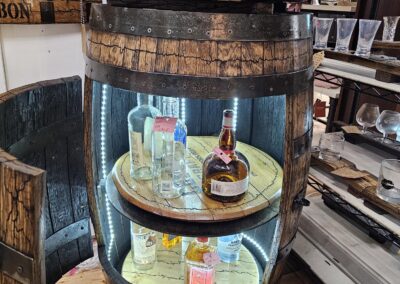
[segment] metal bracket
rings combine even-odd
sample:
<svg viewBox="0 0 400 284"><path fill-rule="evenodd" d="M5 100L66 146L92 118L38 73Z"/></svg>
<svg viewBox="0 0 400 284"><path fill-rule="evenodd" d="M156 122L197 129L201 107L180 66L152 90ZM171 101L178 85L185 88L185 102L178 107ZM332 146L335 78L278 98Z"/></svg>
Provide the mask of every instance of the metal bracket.
<svg viewBox="0 0 400 284"><path fill-rule="evenodd" d="M89 233L89 218L86 218L74 223L73 223L57 232L45 240L45 253L46 257L66 244L83 236Z"/></svg>
<svg viewBox="0 0 400 284"><path fill-rule="evenodd" d="M33 282L33 259L23 254L16 250L1 242L0 243L0 271L23 284L29 284Z"/></svg>
<svg viewBox="0 0 400 284"><path fill-rule="evenodd" d="M293 154L295 159L299 158L302 155L310 150L312 139L312 128L310 128L306 133L301 136L297 138L293 141Z"/></svg>
<svg viewBox="0 0 400 284"><path fill-rule="evenodd" d="M310 206L310 201L308 200L304 197L306 193L307 185L297 194L298 195L294 198L292 210L298 209L304 206Z"/></svg>
<svg viewBox="0 0 400 284"><path fill-rule="evenodd" d="M293 237L287 245L279 250L276 262L278 262L283 259L287 257L287 256L290 252L294 243L295 238L296 240L296 235L293 236Z"/></svg>

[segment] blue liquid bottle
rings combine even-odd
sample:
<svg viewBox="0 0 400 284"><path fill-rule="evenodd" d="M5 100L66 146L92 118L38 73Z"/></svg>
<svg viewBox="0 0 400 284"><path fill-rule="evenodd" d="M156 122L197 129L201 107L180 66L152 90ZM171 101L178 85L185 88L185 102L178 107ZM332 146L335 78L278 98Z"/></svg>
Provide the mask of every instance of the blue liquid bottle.
<svg viewBox="0 0 400 284"><path fill-rule="evenodd" d="M240 252L243 235L241 234L234 234L236 235L231 235L220 237L218 237L217 248L217 250L221 260L222 261L226 263L230 263L238 261L240 257Z"/></svg>

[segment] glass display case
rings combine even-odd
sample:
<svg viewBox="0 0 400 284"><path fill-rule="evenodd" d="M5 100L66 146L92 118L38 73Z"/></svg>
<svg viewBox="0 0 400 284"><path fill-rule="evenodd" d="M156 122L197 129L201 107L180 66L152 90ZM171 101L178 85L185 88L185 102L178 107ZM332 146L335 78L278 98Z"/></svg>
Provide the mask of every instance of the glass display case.
<svg viewBox="0 0 400 284"><path fill-rule="evenodd" d="M283 261L290 250L297 227L297 219L305 202L303 198L307 179L312 118L312 55L311 18L308 14L267 15L263 14L211 13L114 7L109 5L93 5L88 33L85 87L85 154L89 195L96 234L99 242L99 256L109 283L213 283L274 282L279 276ZM151 168L151 176L135 175L143 166ZM139 128L128 125L134 123L141 120ZM164 194L176 190L172 196ZM235 197L233 202L225 196ZM182 150L184 155L176 158Z"/></svg>

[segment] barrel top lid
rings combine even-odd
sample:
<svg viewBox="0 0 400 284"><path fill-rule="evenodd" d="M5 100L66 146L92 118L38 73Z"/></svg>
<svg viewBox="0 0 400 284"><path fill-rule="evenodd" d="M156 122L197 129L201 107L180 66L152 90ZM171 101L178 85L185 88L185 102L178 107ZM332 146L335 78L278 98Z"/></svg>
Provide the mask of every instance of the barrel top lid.
<svg viewBox="0 0 400 284"><path fill-rule="evenodd" d="M130 8L99 4L93 4L90 19L90 28L96 30L106 32L127 34L139 36L144 36L157 37L169 39L184 39L230 41L275 41L304 39L312 37L312 29L311 14L297 13L299 14L278 14L274 15L264 14L213 13L148 9Z"/></svg>

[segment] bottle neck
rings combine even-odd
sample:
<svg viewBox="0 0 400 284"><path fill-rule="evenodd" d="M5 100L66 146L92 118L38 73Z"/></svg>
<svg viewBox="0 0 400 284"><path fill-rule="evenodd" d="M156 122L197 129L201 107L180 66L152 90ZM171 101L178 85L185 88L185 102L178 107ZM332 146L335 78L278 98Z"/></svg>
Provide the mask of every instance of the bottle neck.
<svg viewBox="0 0 400 284"><path fill-rule="evenodd" d="M165 116L179 118L179 100L176 98L164 98L162 102L163 108L163 116Z"/></svg>
<svg viewBox="0 0 400 284"><path fill-rule="evenodd" d="M236 146L236 137L235 132L233 128L233 115L232 111L228 110L225 110L224 113L222 124L222 129L220 133L219 140L219 146L221 150L225 152L225 154L233 154Z"/></svg>
<svg viewBox="0 0 400 284"><path fill-rule="evenodd" d="M153 101L153 96L151 95L146 94L142 93L137 93L137 102L138 106L147 105L152 105Z"/></svg>

